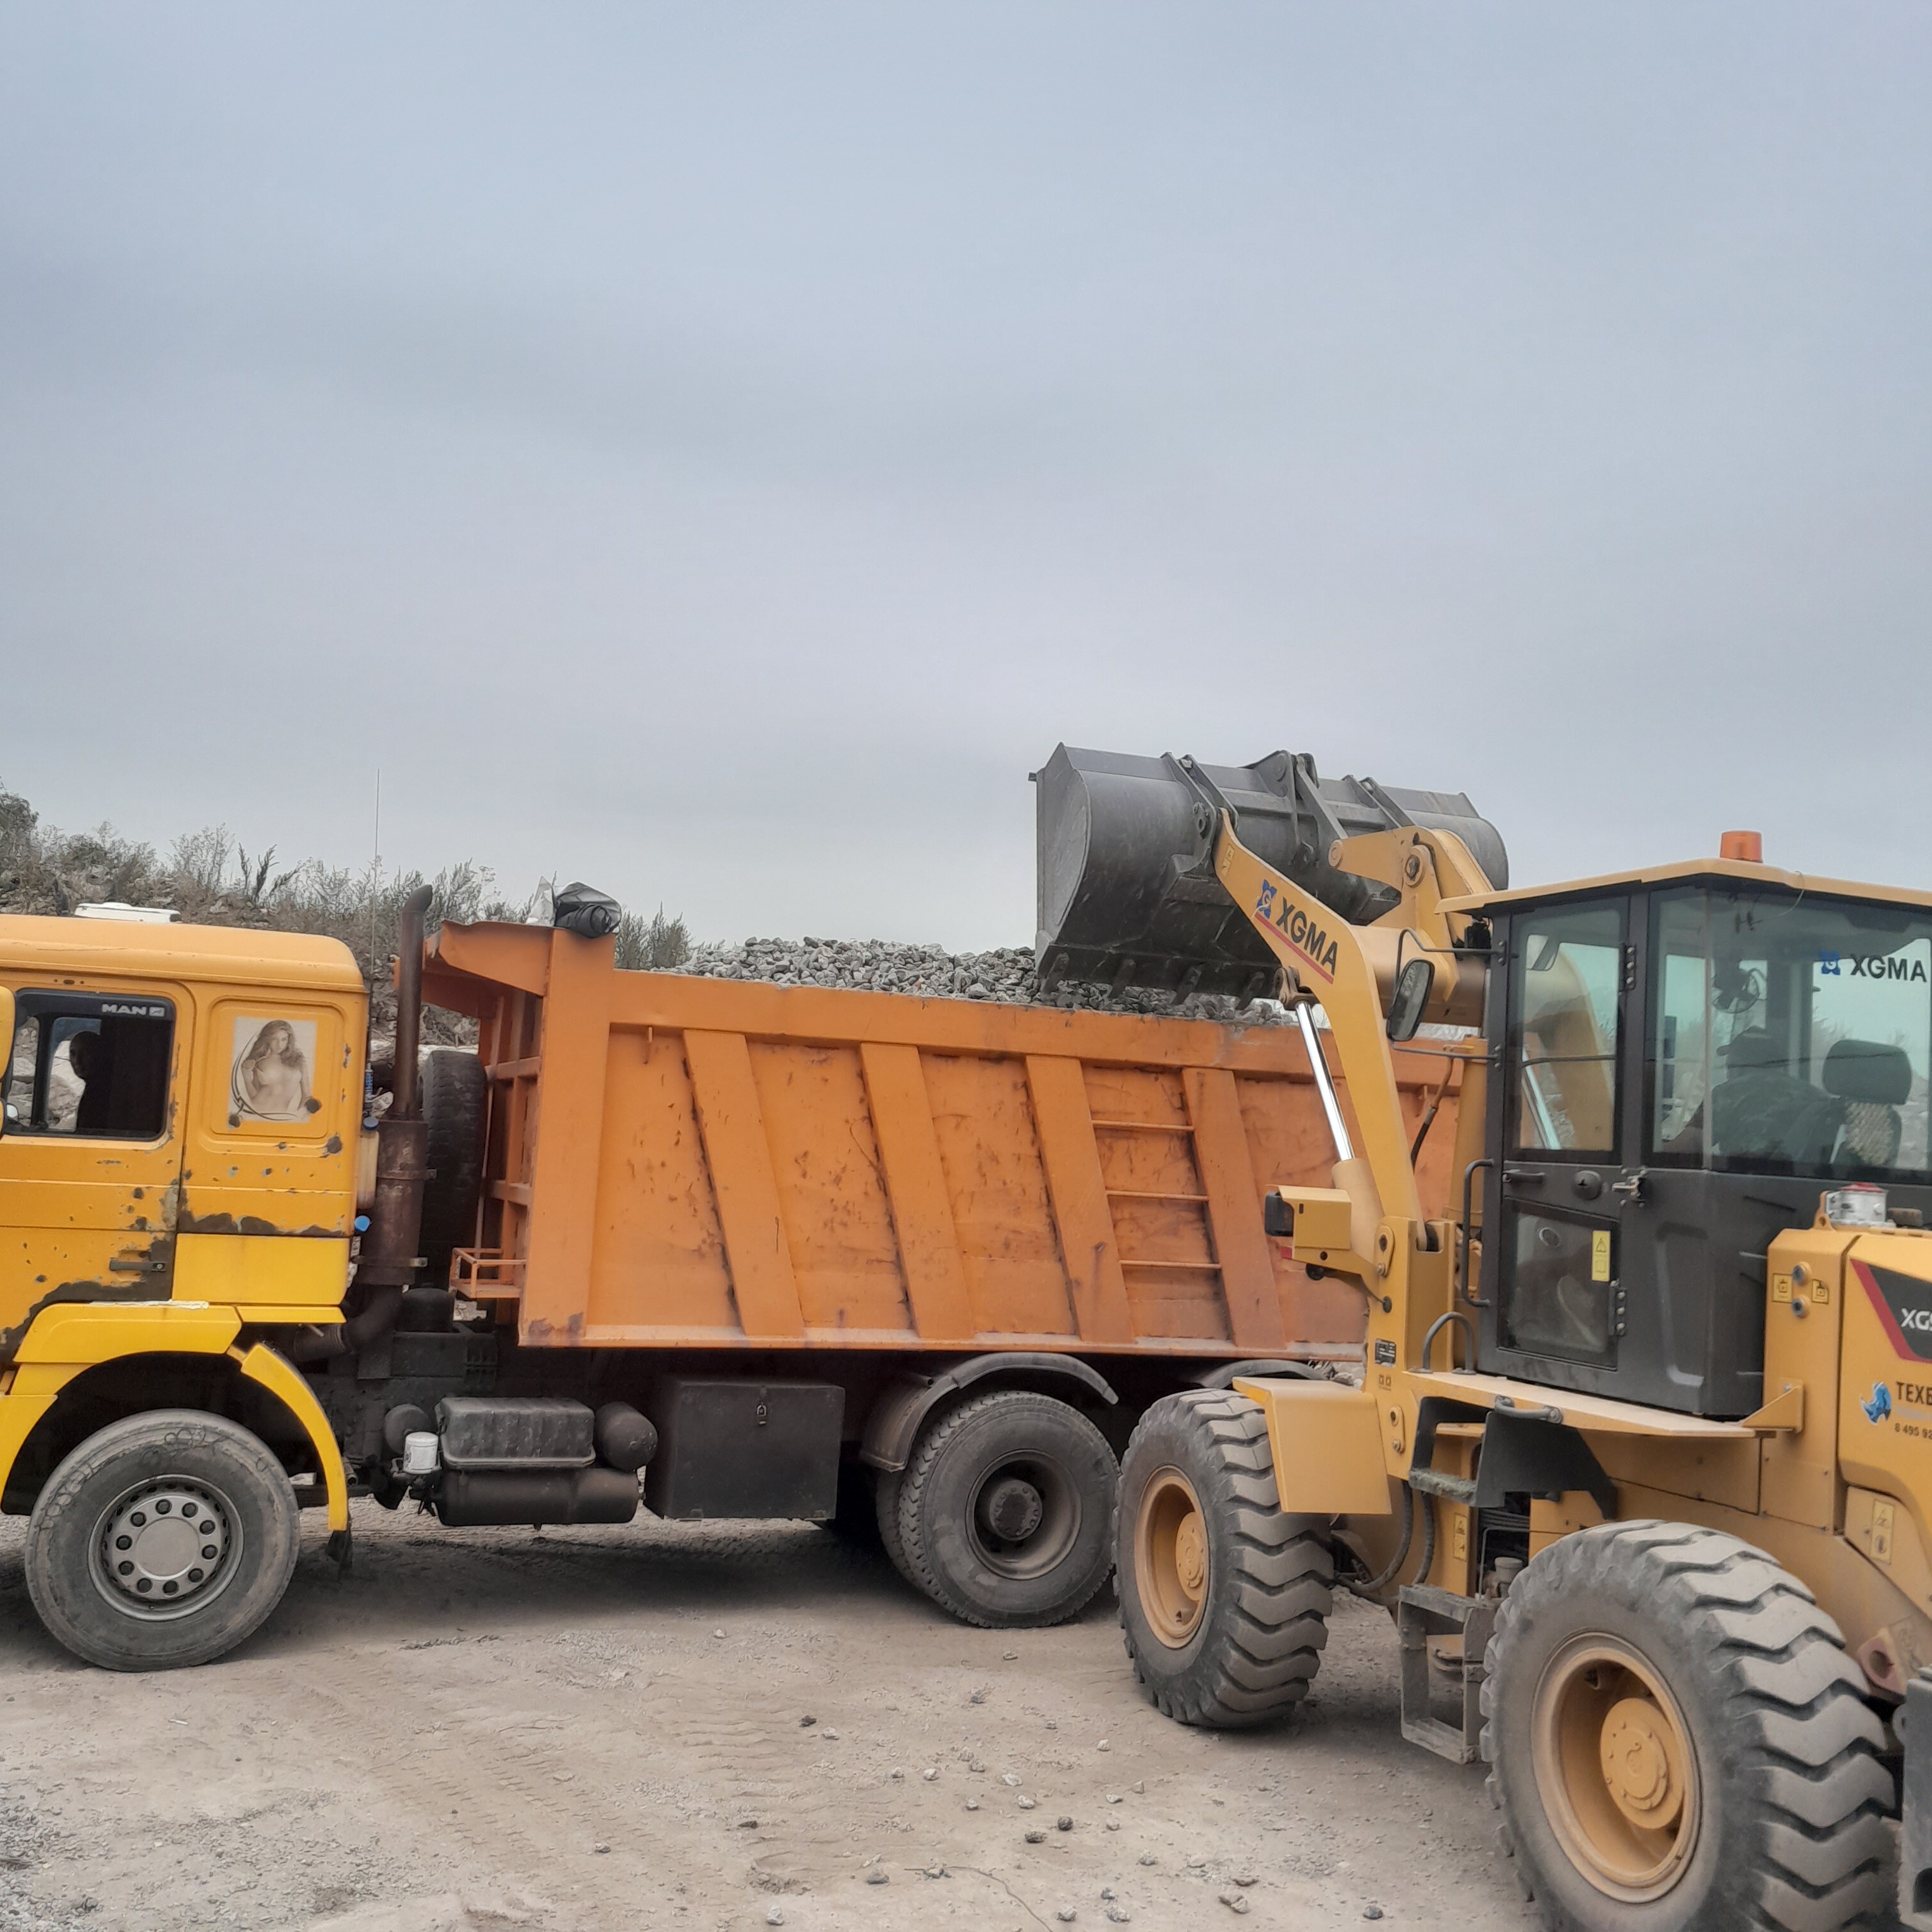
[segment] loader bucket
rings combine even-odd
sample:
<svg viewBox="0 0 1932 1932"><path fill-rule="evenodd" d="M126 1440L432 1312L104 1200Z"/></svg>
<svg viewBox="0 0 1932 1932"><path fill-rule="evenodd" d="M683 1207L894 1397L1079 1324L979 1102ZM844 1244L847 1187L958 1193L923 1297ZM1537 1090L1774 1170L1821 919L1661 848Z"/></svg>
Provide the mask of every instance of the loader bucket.
<svg viewBox="0 0 1932 1932"><path fill-rule="evenodd" d="M1462 794L1384 788L1367 778L1322 779L1312 757L1278 752L1245 767L1210 766L1176 756L1143 757L1061 746L1034 777L1036 788L1038 922L1035 955L1043 988L1068 980L1170 991L1178 998L1197 991L1228 994L1241 1002L1276 991L1277 964L1242 909L1232 903L1212 871L1211 854L1222 806L1234 812L1238 836L1259 856L1352 923L1367 923L1396 902L1392 890L1330 866L1328 853L1334 839L1411 824L1457 834L1496 887L1507 886L1507 855L1500 836Z"/></svg>

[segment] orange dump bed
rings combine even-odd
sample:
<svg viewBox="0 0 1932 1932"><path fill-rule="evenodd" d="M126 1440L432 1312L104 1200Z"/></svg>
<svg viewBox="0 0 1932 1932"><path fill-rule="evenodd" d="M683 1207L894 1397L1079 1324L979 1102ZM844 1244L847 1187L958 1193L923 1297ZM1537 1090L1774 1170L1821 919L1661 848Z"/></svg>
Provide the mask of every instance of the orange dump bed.
<svg viewBox="0 0 1932 1932"><path fill-rule="evenodd" d="M1234 1358L1290 1352L1316 1358L1354 1352L1364 1331L1360 1292L1336 1280L1312 1281L1264 1234L1262 1194L1279 1183L1326 1184L1333 1152L1296 1030L616 970L612 944L536 927L445 926L428 961L425 997L477 1018L492 1093L488 1161L477 1242L457 1258L453 1282L472 1298L513 1303L524 1345L952 1350L1016 1348ZM1454 1127L1452 1090L1430 1136L1421 1173L1430 1212L1441 1214ZM1448 1063L1420 1052L1397 1054L1405 1108L1417 1123Z"/></svg>

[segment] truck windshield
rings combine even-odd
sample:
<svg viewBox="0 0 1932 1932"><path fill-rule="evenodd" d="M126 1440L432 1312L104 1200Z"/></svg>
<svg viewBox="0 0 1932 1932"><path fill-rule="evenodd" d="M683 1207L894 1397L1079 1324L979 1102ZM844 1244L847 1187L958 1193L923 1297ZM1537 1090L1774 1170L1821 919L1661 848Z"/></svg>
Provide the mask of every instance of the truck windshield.
<svg viewBox="0 0 1932 1932"><path fill-rule="evenodd" d="M1932 1178L1928 1141L1928 1076L1932 1066L1932 915L1914 908L1778 892L1700 888L1658 894L1652 903L1652 1028L1648 1053L1649 1158L1667 1164L1820 1178L1923 1182Z"/></svg>

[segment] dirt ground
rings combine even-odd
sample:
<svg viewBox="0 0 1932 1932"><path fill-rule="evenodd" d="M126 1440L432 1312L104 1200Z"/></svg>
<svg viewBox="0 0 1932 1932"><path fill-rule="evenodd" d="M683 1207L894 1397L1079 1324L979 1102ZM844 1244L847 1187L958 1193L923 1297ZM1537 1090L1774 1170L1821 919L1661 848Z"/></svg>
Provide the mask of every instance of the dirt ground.
<svg viewBox="0 0 1932 1932"><path fill-rule="evenodd" d="M671 1526L646 1518L626 1530L459 1532L358 1502L355 1574L339 1582L312 1519L302 1564L280 1611L239 1653L200 1670L127 1678L80 1666L40 1631L24 1588L19 1519L0 1522L0 1926L170 1932L224 1926L331 1932L467 1932L467 1928L718 1928L1051 1929L1060 1924L1318 1928L1360 1924L1520 1932L1532 1922L1498 1858L1480 1778L1400 1742L1391 1681L1396 1651L1387 1618L1345 1598L1314 1699L1290 1728L1234 1737L1186 1731L1142 1702L1125 1663L1109 1594L1070 1627L1010 1634L967 1630L908 1590L878 1555L807 1526Z"/></svg>

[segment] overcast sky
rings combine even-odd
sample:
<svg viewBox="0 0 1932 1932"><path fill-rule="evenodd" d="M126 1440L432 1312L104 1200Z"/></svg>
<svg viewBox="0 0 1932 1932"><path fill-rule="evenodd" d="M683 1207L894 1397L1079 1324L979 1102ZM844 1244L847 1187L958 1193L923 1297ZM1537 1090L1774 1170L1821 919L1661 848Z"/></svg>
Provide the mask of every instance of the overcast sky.
<svg viewBox="0 0 1932 1932"><path fill-rule="evenodd" d="M1761 826L1774 862L1932 888L1932 11L1922 4L1265 5L88 7L5 4L0 31L0 778L64 826L102 819L148 839L224 820L251 844L361 863L380 766L386 857L429 868L470 854L521 892L542 872L583 877L716 937L807 933L1027 944L1034 928L1031 770L1060 742L1244 763L1282 747L1388 783L1466 790L1504 832L1519 884L1712 851L1724 826Z"/></svg>

